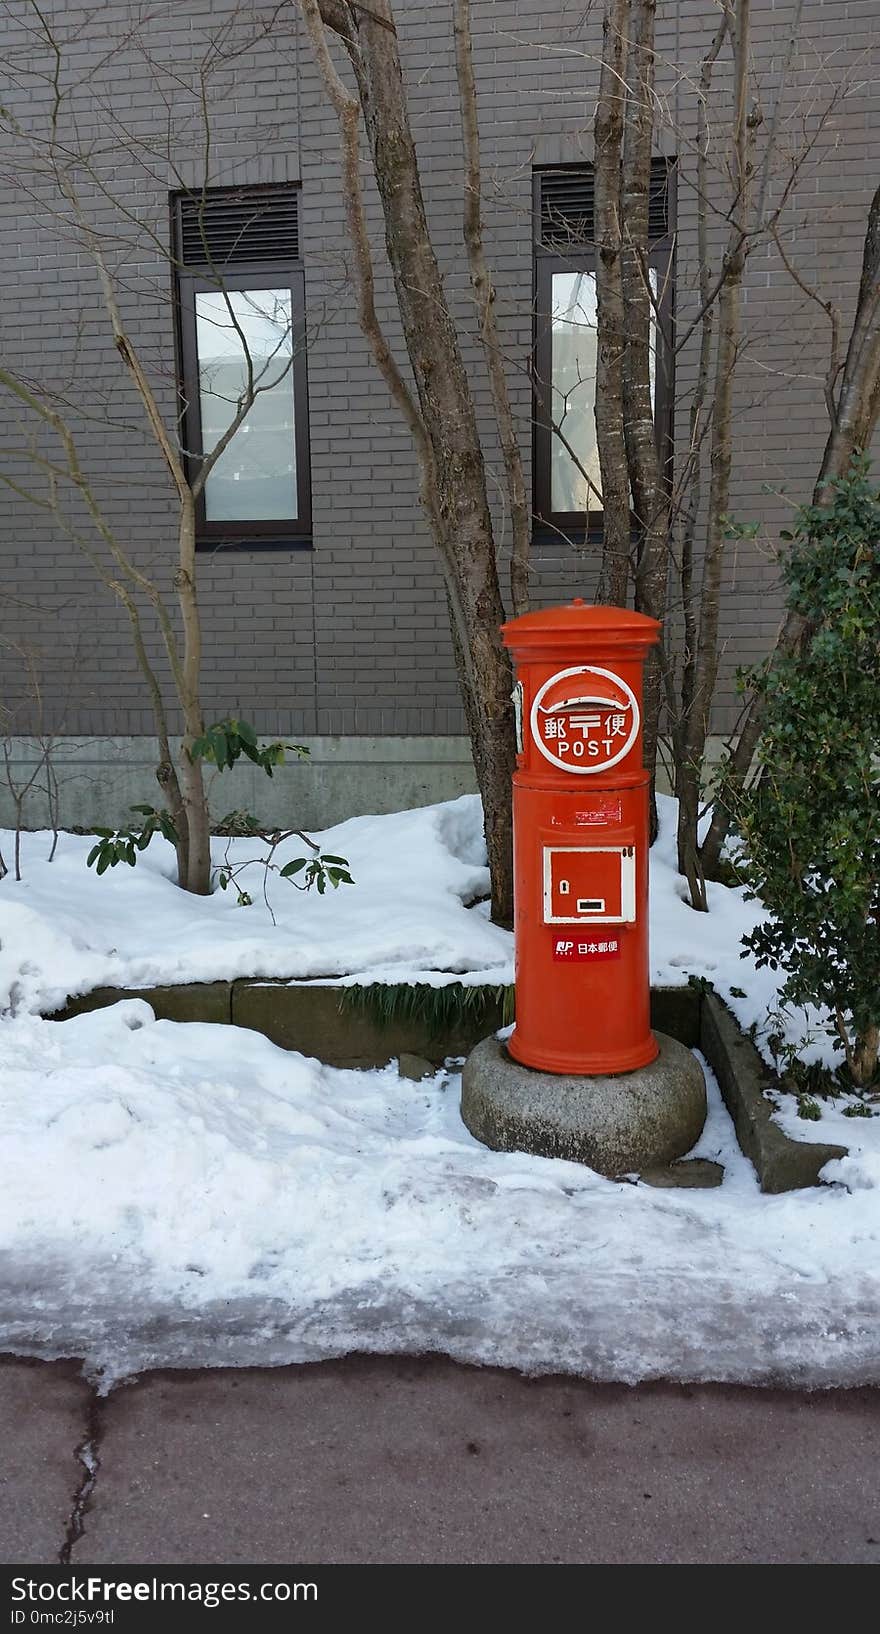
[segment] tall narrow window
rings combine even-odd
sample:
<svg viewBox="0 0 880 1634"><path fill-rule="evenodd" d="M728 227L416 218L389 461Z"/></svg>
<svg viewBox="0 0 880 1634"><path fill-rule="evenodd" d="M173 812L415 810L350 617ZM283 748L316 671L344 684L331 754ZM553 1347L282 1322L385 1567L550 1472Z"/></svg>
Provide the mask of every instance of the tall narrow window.
<svg viewBox="0 0 880 1634"><path fill-rule="evenodd" d="M297 188L223 189L177 196L173 199L181 364L182 437L191 474L213 459L199 503L198 533L199 545L308 545L311 533L304 295L304 273L299 261Z"/></svg>
<svg viewBox="0 0 880 1634"><path fill-rule="evenodd" d="M593 166L577 165L541 170L535 173L535 354L534 509L537 524L568 534L602 529L601 483L594 417L597 363L597 315ZM670 230L671 170L667 160L652 161L650 205L650 262L648 271L654 308L651 360L658 442L664 459L668 456L672 405L672 242Z"/></svg>

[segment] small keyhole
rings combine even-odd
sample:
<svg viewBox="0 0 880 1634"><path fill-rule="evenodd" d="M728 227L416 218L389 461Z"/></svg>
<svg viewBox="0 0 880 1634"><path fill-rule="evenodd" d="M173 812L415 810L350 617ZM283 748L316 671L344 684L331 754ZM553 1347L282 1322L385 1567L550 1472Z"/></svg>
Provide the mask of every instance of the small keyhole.
<svg viewBox="0 0 880 1634"><path fill-rule="evenodd" d="M569 881L564 879L559 882L559 890L561 895L565 895L569 894Z"/></svg>

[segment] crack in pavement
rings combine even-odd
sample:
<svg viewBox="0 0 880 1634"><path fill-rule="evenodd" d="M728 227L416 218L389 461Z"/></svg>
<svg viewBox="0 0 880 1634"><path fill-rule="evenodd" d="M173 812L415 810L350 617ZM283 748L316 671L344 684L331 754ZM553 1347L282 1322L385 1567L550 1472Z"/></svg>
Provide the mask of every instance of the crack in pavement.
<svg viewBox="0 0 880 1634"><path fill-rule="evenodd" d="M100 1412L100 1398L97 1391L93 1389L86 1411L86 1433L75 1449L75 1457L82 1466L83 1474L79 1484L73 1495L72 1507L66 1529L65 1540L59 1552L58 1559L63 1566L71 1565L71 1552L85 1532L85 1515L96 1484L101 1465L101 1460L98 1451L103 1429Z"/></svg>

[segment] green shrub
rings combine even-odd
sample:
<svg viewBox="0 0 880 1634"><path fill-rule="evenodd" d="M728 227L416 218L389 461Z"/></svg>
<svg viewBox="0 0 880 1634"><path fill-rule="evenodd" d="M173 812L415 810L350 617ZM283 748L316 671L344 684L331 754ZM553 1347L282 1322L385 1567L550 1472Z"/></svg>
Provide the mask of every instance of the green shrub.
<svg viewBox="0 0 880 1634"><path fill-rule="evenodd" d="M802 509L783 569L789 604L805 622L798 646L754 678L766 698L758 777L737 800L735 815L744 844L744 867L751 892L763 901L769 917L744 940L759 965L786 971L782 1002L823 1007L830 1015L829 1029L843 1048L850 1079L860 1089L877 1078L880 1037L880 571L880 498L869 482L867 463L859 458L848 476L834 483L831 503Z"/></svg>
<svg viewBox="0 0 880 1634"><path fill-rule="evenodd" d="M228 844L222 865L210 873L224 891L232 886L240 906L252 906L253 896L239 884L239 877L255 864L263 870L263 898L274 925L276 920L267 895L268 875L273 872L306 893L315 885L319 895L324 895L328 887L354 883L345 857L321 853L319 846L299 829L264 831L252 813L236 810L223 817L218 828L231 839L245 836L263 840L267 849L255 858L234 860ZM232 768L243 756L272 776L275 767L284 763L287 750L302 760L310 753L305 746L275 741L261 745L252 726L236 718L226 717L193 742L189 758L213 763L219 771ZM140 803L129 808L141 819L117 829L95 828L96 843L87 855L87 866L94 866L98 875L125 862L133 868L157 832L175 846L180 838L171 812ZM280 844L295 836L305 842L311 854L291 860L282 867L273 861Z"/></svg>

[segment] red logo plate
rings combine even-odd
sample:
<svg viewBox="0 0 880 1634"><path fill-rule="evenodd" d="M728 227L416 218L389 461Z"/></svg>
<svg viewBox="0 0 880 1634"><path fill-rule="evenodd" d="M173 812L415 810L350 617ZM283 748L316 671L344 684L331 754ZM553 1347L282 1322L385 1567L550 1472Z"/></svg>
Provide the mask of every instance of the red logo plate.
<svg viewBox="0 0 880 1634"><path fill-rule="evenodd" d="M553 961L572 962L588 962L618 958L621 953L621 938L617 936L602 936L586 938L554 938Z"/></svg>
<svg viewBox="0 0 880 1634"><path fill-rule="evenodd" d="M587 810L576 810L574 817L575 825L579 827L601 826L608 824L620 825L622 821L622 803L619 797L607 796L596 799Z"/></svg>

